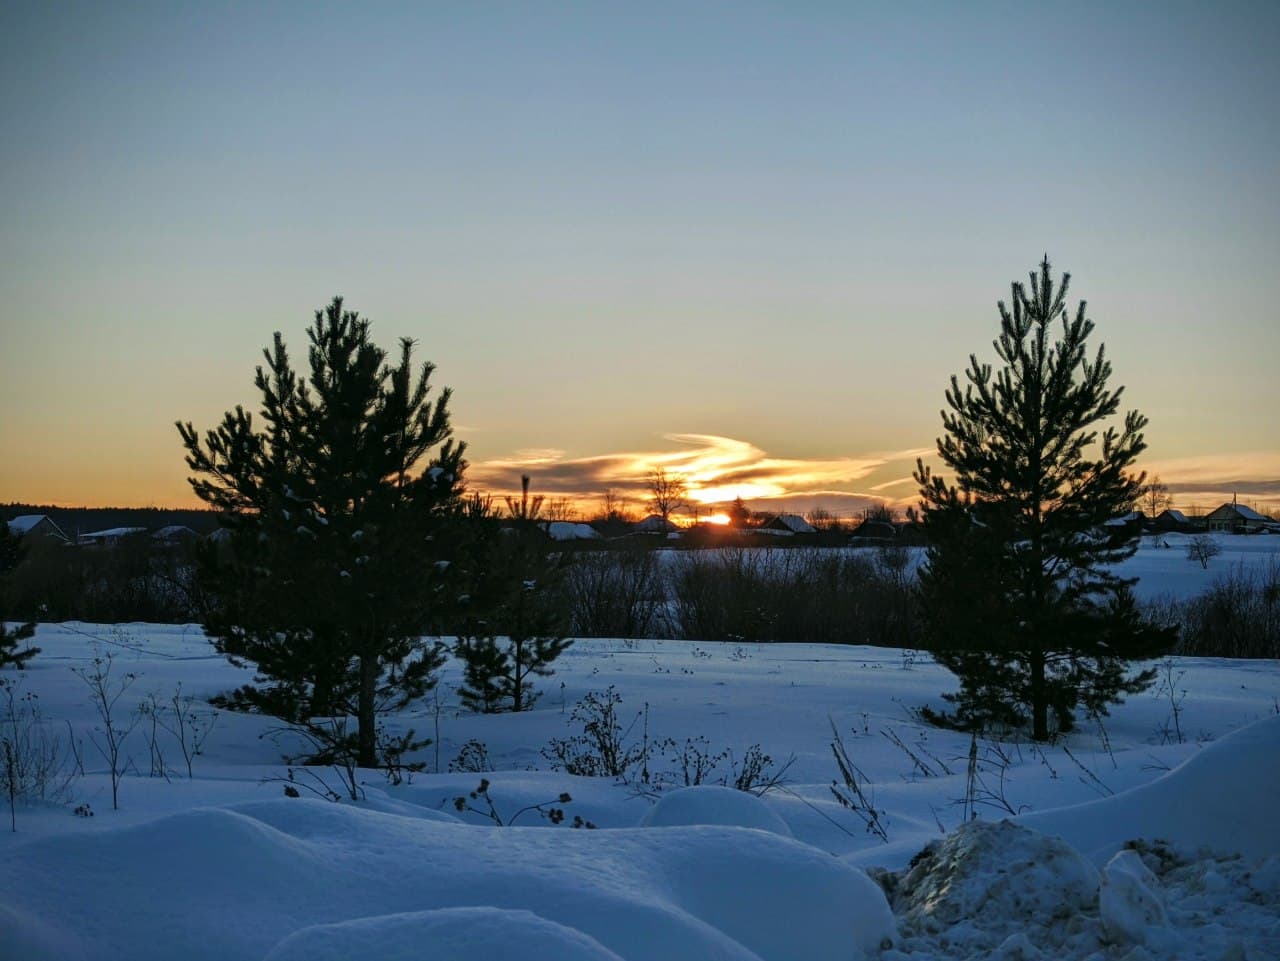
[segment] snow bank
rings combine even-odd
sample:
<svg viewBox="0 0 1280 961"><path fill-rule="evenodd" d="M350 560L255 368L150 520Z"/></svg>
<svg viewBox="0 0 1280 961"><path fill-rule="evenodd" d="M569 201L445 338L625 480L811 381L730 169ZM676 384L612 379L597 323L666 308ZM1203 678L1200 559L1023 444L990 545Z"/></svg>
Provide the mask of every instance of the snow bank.
<svg viewBox="0 0 1280 961"><path fill-rule="evenodd" d="M1017 820L1025 826L1059 836L1101 865L1130 838L1160 839L1190 849L1204 848L1225 853L1238 853L1252 859L1280 855L1280 823L1275 808L1280 789L1280 714L1248 725L1207 746L1183 764L1157 780L1115 796L1072 807L1024 815Z"/></svg>
<svg viewBox="0 0 1280 961"><path fill-rule="evenodd" d="M345 950L368 934L370 947L399 951L428 929L450 938L530 934L548 957L642 961L817 961L871 956L894 935L893 919L881 890L863 873L816 849L761 831L714 827L590 831L475 827L382 813L306 799L280 799L191 812L100 834L43 838L13 847L0 869L0 902L10 907L0 921L0 945L39 942L44 929L74 914L79 943L44 952L48 957L98 959L240 959L322 957L381 956ZM485 909L486 916L451 913L455 909Z"/></svg>
<svg viewBox="0 0 1280 961"><path fill-rule="evenodd" d="M664 795L646 813L640 822L643 827L663 827L679 825L721 825L764 830L786 837L792 837L791 830L784 820L761 799L749 793L726 787L713 785L700 785L677 790Z"/></svg>

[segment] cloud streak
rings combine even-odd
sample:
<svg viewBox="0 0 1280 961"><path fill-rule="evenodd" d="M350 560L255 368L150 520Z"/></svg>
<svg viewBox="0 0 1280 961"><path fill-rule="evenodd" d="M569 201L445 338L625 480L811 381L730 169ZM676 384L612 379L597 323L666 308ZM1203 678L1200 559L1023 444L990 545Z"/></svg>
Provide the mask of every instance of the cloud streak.
<svg viewBox="0 0 1280 961"><path fill-rule="evenodd" d="M1212 454L1148 462L1142 465L1149 477L1158 475L1169 490L1177 507L1213 508L1235 496L1266 511L1280 508L1280 451L1247 451L1228 454Z"/></svg>
<svg viewBox="0 0 1280 961"><path fill-rule="evenodd" d="M518 489L520 474L530 474L533 488L543 494L586 500L603 496L607 490L637 501L648 496L648 477L656 468L685 478L691 503L707 507L742 498L758 507L767 501L780 510L798 510L820 505L853 511L886 498L875 490L905 482L898 480L873 486L863 483L878 472L892 467L895 474L918 457L932 453L931 447L833 458L776 458L750 442L713 434L671 434L664 437L675 449L623 452L572 458L557 450L524 450L507 457L474 464L469 472L471 485L501 494Z"/></svg>

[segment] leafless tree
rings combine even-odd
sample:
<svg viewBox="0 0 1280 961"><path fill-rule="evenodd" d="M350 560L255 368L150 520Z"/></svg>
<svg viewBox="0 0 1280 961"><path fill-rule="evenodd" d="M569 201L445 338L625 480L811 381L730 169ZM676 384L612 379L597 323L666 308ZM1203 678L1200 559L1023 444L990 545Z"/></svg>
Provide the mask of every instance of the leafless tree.
<svg viewBox="0 0 1280 961"><path fill-rule="evenodd" d="M1172 506L1172 497L1167 486L1163 483L1158 475L1153 475L1142 488L1138 506L1149 518L1153 518Z"/></svg>
<svg viewBox="0 0 1280 961"><path fill-rule="evenodd" d="M671 515L687 505L687 485L683 476L675 473L669 474L664 467L657 467L650 471L648 478L651 505L654 513L660 516L664 522L669 522Z"/></svg>
<svg viewBox="0 0 1280 961"><path fill-rule="evenodd" d="M805 518L810 525L821 531L834 531L841 529L841 523L838 517L828 510L822 507L816 507L809 511Z"/></svg>
<svg viewBox="0 0 1280 961"><path fill-rule="evenodd" d="M571 500L566 497L556 497L548 500L545 507L544 515L546 520L554 522L558 521L569 522L578 520L578 513Z"/></svg>
<svg viewBox="0 0 1280 961"><path fill-rule="evenodd" d="M1187 558L1199 562L1203 569L1207 569L1210 559L1220 553L1221 548L1215 539L1207 535L1198 535L1191 538L1187 546Z"/></svg>
<svg viewBox="0 0 1280 961"><path fill-rule="evenodd" d="M599 520L609 521L628 522L634 519L628 506L628 502L616 489L610 488L605 491L603 495Z"/></svg>

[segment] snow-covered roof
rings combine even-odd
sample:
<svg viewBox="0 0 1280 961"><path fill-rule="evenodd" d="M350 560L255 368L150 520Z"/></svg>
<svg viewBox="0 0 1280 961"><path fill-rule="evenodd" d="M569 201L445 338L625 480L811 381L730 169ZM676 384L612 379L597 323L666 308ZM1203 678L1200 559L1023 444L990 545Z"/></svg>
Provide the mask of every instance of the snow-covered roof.
<svg viewBox="0 0 1280 961"><path fill-rule="evenodd" d="M118 527L94 532L86 533L81 535L81 540L114 540L137 534L146 534L146 527Z"/></svg>
<svg viewBox="0 0 1280 961"><path fill-rule="evenodd" d="M152 533L152 537L156 539L167 540L177 540L190 538L194 538L200 536L191 528L184 525L169 525L159 529Z"/></svg>
<svg viewBox="0 0 1280 961"><path fill-rule="evenodd" d="M559 541L599 539L603 536L588 524L559 521L553 521L546 525L547 534L551 539Z"/></svg>
<svg viewBox="0 0 1280 961"><path fill-rule="evenodd" d="M9 530L16 535L20 535L25 534L42 521L46 519L47 515L23 515L10 520L8 523Z"/></svg>
<svg viewBox="0 0 1280 961"><path fill-rule="evenodd" d="M1135 522L1143 519L1144 515L1141 512L1132 511L1122 516L1113 518L1103 522L1103 526L1114 527L1126 526Z"/></svg>
<svg viewBox="0 0 1280 961"><path fill-rule="evenodd" d="M7 522L9 531L20 538L45 526L44 534L51 536L55 536L66 541L67 537L48 515L22 515Z"/></svg>
<svg viewBox="0 0 1280 961"><path fill-rule="evenodd" d="M644 532L667 532L679 529L671 520L665 520L660 516L655 514L646 517L633 525L633 530Z"/></svg>
<svg viewBox="0 0 1280 961"><path fill-rule="evenodd" d="M1234 517L1240 520L1255 523L1268 523L1269 518L1246 506L1234 503L1224 503L1208 515L1208 520L1226 520Z"/></svg>
<svg viewBox="0 0 1280 961"><path fill-rule="evenodd" d="M1168 509L1162 513L1163 515L1179 523L1191 523L1183 512L1173 509Z"/></svg>
<svg viewBox="0 0 1280 961"><path fill-rule="evenodd" d="M802 534L817 533L817 529L811 525L800 516L795 514L782 514L777 517L777 522L781 524L794 533Z"/></svg>

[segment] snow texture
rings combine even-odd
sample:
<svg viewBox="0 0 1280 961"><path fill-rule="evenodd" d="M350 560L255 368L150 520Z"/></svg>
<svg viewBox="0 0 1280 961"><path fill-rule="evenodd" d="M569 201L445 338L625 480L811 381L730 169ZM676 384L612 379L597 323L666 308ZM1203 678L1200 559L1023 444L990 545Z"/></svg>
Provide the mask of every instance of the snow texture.
<svg viewBox="0 0 1280 961"><path fill-rule="evenodd" d="M1132 697L1098 725L1085 722L1059 745L1006 741L1004 770L981 754L978 774L1000 790L964 825L969 736L918 724L913 707L942 708L955 679L921 652L805 644L713 644L656 640L579 639L558 661L535 711L471 716L455 702L462 666L453 660L442 670L437 714L431 700L385 720L393 737L415 727L440 741L416 755L431 771L394 786L378 771L360 771L360 801L284 797L282 758L302 745L268 718L222 712L188 778L175 741L163 740L168 777L149 777L145 723L130 736L119 811L111 809L110 779L91 744L98 722L76 669L109 652L116 676L137 675L117 707L123 721L153 692L163 705L179 684L206 721L214 712L205 699L252 676L214 653L196 625L40 625L32 642L43 649L25 672L7 677L36 698L50 732L73 733L87 767L66 805L36 802L16 806L16 833L0 831L0 961L435 959L464 958L778 961L1016 959L1255 961L1280 958L1280 710L1280 662L1176 658L1183 740L1170 737L1170 698L1156 690ZM552 769L541 747L575 733L572 705L612 684L622 698L618 717L632 747L705 736L708 755L758 744L773 758L792 759L784 786L761 797L736 792L727 759L696 788L660 791L655 785L680 783L673 758L650 756L651 781L580 778ZM1172 550L1145 546L1119 569L1147 596L1189 595L1214 577ZM839 730L890 839L884 844L832 798L831 723ZM1216 564L1273 564L1280 538L1230 538ZM484 776L495 803L509 827L453 805ZM576 830L538 816L536 807L566 793L565 815L594 822L600 830ZM486 770L445 770L472 739L486 744ZM308 768L299 779L340 783L328 768ZM95 817L73 817L74 805L89 805Z"/></svg>

